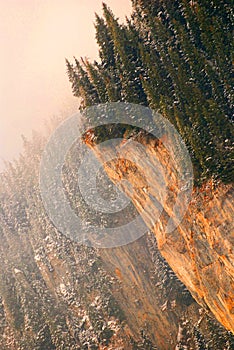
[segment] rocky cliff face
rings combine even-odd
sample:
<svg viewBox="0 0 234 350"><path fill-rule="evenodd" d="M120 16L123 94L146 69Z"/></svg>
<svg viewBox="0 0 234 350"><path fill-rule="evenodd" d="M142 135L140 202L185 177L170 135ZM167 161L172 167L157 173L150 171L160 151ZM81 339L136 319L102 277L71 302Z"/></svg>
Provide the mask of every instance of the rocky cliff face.
<svg viewBox="0 0 234 350"><path fill-rule="evenodd" d="M189 287L198 301L204 300L201 307L193 298L190 293L178 279L159 252L155 236L150 232L138 240L126 246L110 249L95 249L86 247L73 242L61 234L51 223L43 207L38 184L38 173L41 151L45 142L38 137L26 149L18 162L9 166L1 176L0 187L0 235L1 239L0 254L0 335L1 349L7 350L94 349L137 349L141 350L152 349L168 350L175 349L231 349L234 343L233 337L209 313L206 306L208 297L202 299L211 282L202 289L199 284L194 287L201 269L206 277L207 269L203 267L205 259L199 260L199 264L194 260L198 258L197 250L202 251L196 240L195 231L193 237L193 256L188 247L186 239L178 230L177 236L169 238L164 236L162 231L156 232L159 247L180 277ZM73 202L74 210L81 211L83 204L77 191L71 165L64 180L68 198ZM209 299L217 295L217 305L223 292L228 293L229 287L227 276L223 275L220 283L223 289L218 293L209 289ZM79 150L75 150L74 164L78 163L77 155ZM116 173L109 167L108 172L112 178ZM230 210L226 196L225 210ZM124 168L117 173L125 177ZM198 195L202 206L203 201L202 194ZM221 256L217 248L212 253ZM228 250L228 236L224 245ZM149 146L150 153L156 151ZM198 208L197 199L194 205ZM228 263L223 256L224 264ZM223 271L225 266L220 263ZM224 307L219 310L228 310ZM223 295L225 302L227 297Z"/></svg>
<svg viewBox="0 0 234 350"><path fill-rule="evenodd" d="M130 197L146 223L156 236L159 250L179 278L186 286L198 303L206 309L211 311L219 321L229 330L234 332L234 258L233 251L234 235L233 224L234 210L233 197L234 191L232 185L219 184L214 187L212 182L206 183L200 188L194 189L192 198L185 216L179 226L171 233L166 233L166 227L168 220L172 215L174 204L179 191L175 170L168 165L170 156L162 142L151 137L147 137L139 133L134 140L146 146L136 152L134 143L128 142L126 156L131 153L131 159L135 158L135 163L124 160L118 158L122 147L126 147L123 141L118 147L107 148L103 147L93 149L98 158L103 162L103 154L109 154L111 161L104 164L106 172L114 183L119 183L122 179L121 185L124 192ZM157 160L164 168L164 179L168 191L163 206L164 210L158 221L154 222L157 212L153 199L160 200L160 185L157 181L157 177L149 173L152 171L148 164L154 165ZM140 165L141 171L136 169L136 164ZM142 177L142 168L144 173Z"/></svg>

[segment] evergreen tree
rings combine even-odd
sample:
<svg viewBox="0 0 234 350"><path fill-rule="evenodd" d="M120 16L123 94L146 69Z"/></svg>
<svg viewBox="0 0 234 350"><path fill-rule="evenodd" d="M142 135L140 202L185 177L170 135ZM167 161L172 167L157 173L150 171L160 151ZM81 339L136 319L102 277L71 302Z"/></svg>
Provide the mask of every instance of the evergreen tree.
<svg viewBox="0 0 234 350"><path fill-rule="evenodd" d="M232 181L233 175L233 169L232 165L234 132L232 121L233 82L231 67L233 47L233 41L230 33L233 26L233 20L231 16L231 0L219 1L198 0L193 2L186 0L176 0L172 2L168 0L132 0L133 6L133 14L125 25L119 23L110 9L104 3L103 7L104 19L96 15L96 37L99 47L99 52L101 63L83 61L83 65L75 60L75 66L67 63L69 79L71 80L74 95L82 97L84 107L95 103L113 101L123 101L147 105L160 112L177 128L186 143L192 158L197 182L201 181L210 177L219 178L226 182ZM112 129L105 128L104 135Z"/></svg>
<svg viewBox="0 0 234 350"><path fill-rule="evenodd" d="M114 47L113 39L111 33L111 29L104 19L96 15L96 22L95 26L96 30L96 39L99 46L99 53L101 61L101 73L105 81L108 95L108 100L113 102L121 100L121 88L120 75L116 63ZM114 19L113 15L107 8L105 4L103 4L103 9L106 14L107 19L111 17Z"/></svg>
<svg viewBox="0 0 234 350"><path fill-rule="evenodd" d="M146 104L146 96L144 92L140 78L140 76L143 71L142 62L141 64L139 49L139 43L140 39L137 33L129 20L128 23L128 27L119 25L118 21L115 18L110 10L104 3L103 9L106 22L109 28L114 46L115 59L116 65L121 83L121 100L130 102L131 103L141 103Z"/></svg>
<svg viewBox="0 0 234 350"><path fill-rule="evenodd" d="M108 93L105 78L103 74L101 65L99 65L95 60L94 64L90 63L87 59L85 62L85 66L89 77L91 81L97 92L99 100L102 103L104 103L108 101Z"/></svg>

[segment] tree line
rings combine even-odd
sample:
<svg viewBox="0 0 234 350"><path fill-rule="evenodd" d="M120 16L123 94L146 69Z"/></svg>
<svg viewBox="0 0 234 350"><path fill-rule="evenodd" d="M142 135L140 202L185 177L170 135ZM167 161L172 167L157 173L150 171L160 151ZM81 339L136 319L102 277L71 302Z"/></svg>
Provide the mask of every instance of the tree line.
<svg viewBox="0 0 234 350"><path fill-rule="evenodd" d="M220 179L224 182L230 182L233 178L233 137L234 133L233 122L233 72L232 68L233 52L233 4L231 0L216 0L212 1L204 0L191 1L185 0L132 0L133 10L132 14L125 24L120 23L111 10L103 3L103 16L96 15L95 27L96 31L96 38L99 48L99 60L92 62L82 57L79 61L75 58L73 63L66 60L68 76L72 86L73 94L81 99L81 109L95 104L120 101L145 105L159 112L169 120L177 129L188 147L193 162L196 181L200 183L209 178ZM103 127L105 133L108 134L108 127Z"/></svg>

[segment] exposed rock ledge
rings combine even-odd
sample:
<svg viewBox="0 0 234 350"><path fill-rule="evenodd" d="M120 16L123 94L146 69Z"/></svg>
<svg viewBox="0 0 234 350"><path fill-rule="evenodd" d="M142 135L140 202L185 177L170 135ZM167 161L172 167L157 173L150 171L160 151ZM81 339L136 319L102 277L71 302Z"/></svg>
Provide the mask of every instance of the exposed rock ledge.
<svg viewBox="0 0 234 350"><path fill-rule="evenodd" d="M144 145L136 157L135 164L140 164L144 172L144 177L132 162L118 158L119 148L102 148L98 150L91 145L100 161L104 162L103 155L108 153L113 160L103 165L108 175L114 183L125 180L121 185L123 189L130 197L146 223L153 231L156 236L160 251L180 279L187 287L199 304L210 310L223 326L234 333L234 261L233 248L234 238L233 221L234 213L233 194L234 190L232 185L220 184L214 188L211 182L205 184L202 188L193 190L193 196L182 223L173 233L166 234L165 229L168 219L171 215L172 209L178 190L177 182L172 169L166 168L169 155L162 143L152 139L146 138L140 134L134 138ZM157 181L149 168L148 164L154 164L157 159L164 167L165 172L164 177L168 190L163 213L152 229L152 222L157 214L157 210L151 198L159 198ZM133 158L135 153L129 141L128 150ZM141 210L147 205L147 211ZM132 184L130 192L128 183ZM151 179L147 183L146 178Z"/></svg>

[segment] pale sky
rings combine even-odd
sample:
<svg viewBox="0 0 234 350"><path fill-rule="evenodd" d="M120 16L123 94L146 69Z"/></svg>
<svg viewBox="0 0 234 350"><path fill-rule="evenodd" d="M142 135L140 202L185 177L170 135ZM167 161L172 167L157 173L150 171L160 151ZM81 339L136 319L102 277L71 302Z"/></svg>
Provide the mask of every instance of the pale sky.
<svg viewBox="0 0 234 350"><path fill-rule="evenodd" d="M3 165L2 159L10 160L16 157L21 148L21 133L29 137L32 129L41 130L45 120L74 105L77 101L72 95L70 84L66 76L65 57L72 60L73 56L85 56L91 59L97 58L98 51L95 40L95 32L93 24L95 18L94 13L102 14L102 0L0 0L0 170ZM125 16L131 13L131 0L106 0L105 3L110 6L116 16L123 20Z"/></svg>

